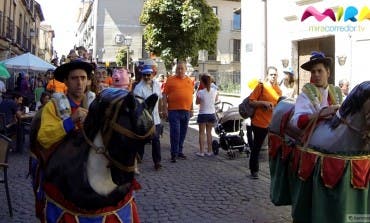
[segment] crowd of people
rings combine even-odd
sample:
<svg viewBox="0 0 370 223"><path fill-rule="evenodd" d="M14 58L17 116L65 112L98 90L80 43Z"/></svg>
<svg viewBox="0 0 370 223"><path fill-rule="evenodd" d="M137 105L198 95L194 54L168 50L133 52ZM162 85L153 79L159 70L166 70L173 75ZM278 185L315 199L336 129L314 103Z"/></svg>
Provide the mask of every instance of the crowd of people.
<svg viewBox="0 0 370 223"><path fill-rule="evenodd" d="M155 133L151 140L154 167L157 171L162 168L160 135L163 131L162 119L168 121L170 130L171 162L175 164L178 159L187 159L184 150L184 142L187 133L189 121L193 114L193 98L199 107L197 122L199 126L199 150L194 154L201 157L212 156L212 131L217 121L215 104L218 100L218 88L211 75L206 73L200 74L198 82L186 75L186 62L178 60L174 74L157 74L157 64L152 60L140 61L135 67L135 75L134 79L127 69L120 67L112 68L99 67L95 64L88 62L87 51L81 47L76 50L71 50L68 56L62 60L60 64L55 71L51 70L32 78L26 73L20 72L16 80L15 91L10 98L1 97L0 112L5 114L5 125L11 131L11 124L16 122L25 105L30 106L35 110L43 109L42 116L50 120L54 118L55 122L42 122L38 137L40 144L47 148L65 136L68 132L80 127L88 112L88 106L103 89L112 87L125 89L144 99L153 94L157 94L159 99L153 112L155 128ZM338 81L343 95L331 95L335 87L328 83L331 60L319 52L314 52L309 61L300 67L311 72L311 82L303 86L302 93L298 95L297 81L291 67L284 71L284 76L278 84L278 69L272 66L267 68L265 79L254 86L250 98L251 104L257 109L247 128L248 144L251 150L249 166L252 179L258 179L259 165L259 154L268 132L268 127L272 118L273 110L281 96L296 99L295 110L291 123L298 128L304 128L315 113L324 108L320 115L331 115L337 110L343 98L348 94L349 82L345 80ZM51 98L65 102L71 110L67 117L62 116L64 108L54 108L55 104L48 103ZM310 92L316 92L321 101L312 101ZM138 157L139 163L144 157L144 148L139 148ZM5 87L0 82L0 91L3 96L6 91ZM56 137L50 137L51 132L60 134L51 134ZM340 98L340 100L331 101L335 98ZM55 111L59 111L58 115L54 115ZM27 103L23 102L24 97Z"/></svg>
<svg viewBox="0 0 370 223"><path fill-rule="evenodd" d="M264 82L260 84L255 85L250 97L251 103L256 109L255 115L251 119L251 126L247 127L248 143L251 150L251 154L249 162L250 175L252 179L259 179L259 152L268 132L268 127L272 118L273 110L281 96L284 98L290 98L295 99L295 104L292 116L290 120L290 125L298 129L304 130L313 118L319 119L333 116L348 93L349 83L347 80L339 80L339 88L328 83L331 74L330 67L332 62L331 58L327 57L321 52L313 52L309 61L301 65L302 69L309 71L311 75L310 82L305 84L302 88L302 92L298 95L296 79L294 77L294 72L290 69L284 70L284 76L278 86L277 82L278 72L276 67L268 67Z"/></svg>

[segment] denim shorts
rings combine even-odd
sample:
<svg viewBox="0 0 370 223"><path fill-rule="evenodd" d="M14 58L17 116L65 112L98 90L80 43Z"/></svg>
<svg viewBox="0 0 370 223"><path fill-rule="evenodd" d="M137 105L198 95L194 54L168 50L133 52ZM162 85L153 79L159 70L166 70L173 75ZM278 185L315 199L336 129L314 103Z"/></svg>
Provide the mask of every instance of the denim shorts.
<svg viewBox="0 0 370 223"><path fill-rule="evenodd" d="M216 122L216 118L215 114L198 114L197 121L197 123L214 123Z"/></svg>

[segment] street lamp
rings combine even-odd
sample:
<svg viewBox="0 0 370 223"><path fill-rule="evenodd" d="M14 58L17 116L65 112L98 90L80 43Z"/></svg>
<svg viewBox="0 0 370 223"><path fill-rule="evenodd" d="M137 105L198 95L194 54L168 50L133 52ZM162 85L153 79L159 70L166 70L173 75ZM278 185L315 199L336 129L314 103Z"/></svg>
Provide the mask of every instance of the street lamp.
<svg viewBox="0 0 370 223"><path fill-rule="evenodd" d="M127 46L127 70L129 70L129 54L130 48L132 41L132 37L128 35L127 34L124 38L124 45Z"/></svg>
<svg viewBox="0 0 370 223"><path fill-rule="evenodd" d="M201 50L199 54L199 59L202 65L202 73L206 72L205 71L205 66L206 54L206 50Z"/></svg>

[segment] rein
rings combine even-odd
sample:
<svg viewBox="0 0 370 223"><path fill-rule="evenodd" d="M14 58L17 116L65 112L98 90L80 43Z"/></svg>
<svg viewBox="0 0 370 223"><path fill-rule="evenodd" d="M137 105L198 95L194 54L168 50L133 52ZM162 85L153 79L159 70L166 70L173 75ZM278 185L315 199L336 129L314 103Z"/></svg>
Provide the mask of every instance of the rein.
<svg viewBox="0 0 370 223"><path fill-rule="evenodd" d="M103 154L109 161L114 166L122 171L129 172L134 172L135 168L135 166L134 165L130 166L127 166L122 164L111 157L106 149L106 147L104 146L96 146L87 136L84 129L82 128L81 127L81 131L84 138L87 143L94 149L97 154Z"/></svg>
<svg viewBox="0 0 370 223"><path fill-rule="evenodd" d="M368 144L370 141L370 131L362 130L361 129L354 126L350 123L346 120L348 119L342 117L339 113L339 110L338 112L337 110L336 115L341 121L343 123L350 129L357 133L358 134L362 136L362 140L363 138Z"/></svg>
<svg viewBox="0 0 370 223"><path fill-rule="evenodd" d="M306 127L303 132L307 132L308 130L308 135L307 133L306 137L303 137L303 141L306 143L304 143L304 147L305 149L308 145L310 139L316 126L321 114L322 110L320 110L310 121Z"/></svg>
<svg viewBox="0 0 370 223"><path fill-rule="evenodd" d="M110 156L108 151L106 147L112 135L112 129L122 135L132 139L142 140L145 139L154 133L155 127L150 128L147 133L143 135L139 135L128 129L116 123L118 116L119 110L123 102L119 100L123 98L117 98L111 102L107 112L106 115L107 118L111 112L113 106L116 105L113 116L112 121L105 123L105 128L109 127L108 132L102 136L103 140L103 146L96 146L87 136L85 131L83 127L81 129L82 134L86 142L94 149L97 154L103 154L109 161L113 166L125 172L135 172L135 165L127 166L122 164Z"/></svg>

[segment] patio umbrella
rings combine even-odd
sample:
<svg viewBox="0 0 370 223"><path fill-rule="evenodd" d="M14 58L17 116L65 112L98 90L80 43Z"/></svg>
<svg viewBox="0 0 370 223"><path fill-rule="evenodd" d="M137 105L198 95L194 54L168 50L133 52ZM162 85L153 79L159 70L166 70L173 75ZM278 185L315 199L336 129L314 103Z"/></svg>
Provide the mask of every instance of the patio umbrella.
<svg viewBox="0 0 370 223"><path fill-rule="evenodd" d="M50 69L55 69L56 67L40 58L30 53L26 53L6 60L0 61L9 69L16 69L27 70L27 73L29 70L34 71L44 71L44 72Z"/></svg>
<svg viewBox="0 0 370 223"><path fill-rule="evenodd" d="M2 62L1 64L0 62L0 78L7 79L10 77L10 74L7 69Z"/></svg>

